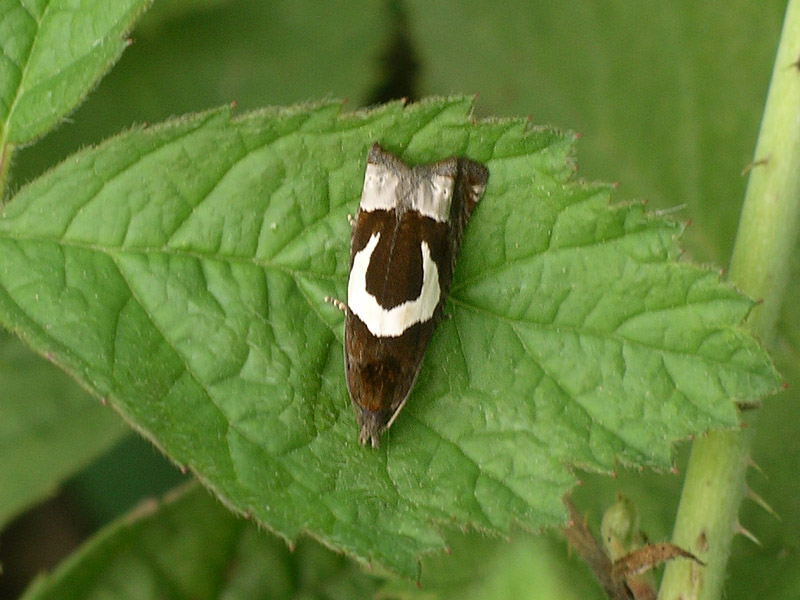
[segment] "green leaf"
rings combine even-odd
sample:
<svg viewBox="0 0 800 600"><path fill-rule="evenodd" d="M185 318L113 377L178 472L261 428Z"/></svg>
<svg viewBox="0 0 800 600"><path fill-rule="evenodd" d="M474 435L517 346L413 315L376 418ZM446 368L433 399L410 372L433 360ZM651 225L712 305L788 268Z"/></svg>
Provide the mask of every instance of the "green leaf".
<svg viewBox="0 0 800 600"><path fill-rule="evenodd" d="M265 106L290 104L306 98L346 98L354 107L375 104L375 91L385 78L380 75L381 57L390 43L392 29L391 6L371 0L271 0L265 3L248 0L172 0L156 3L142 16L133 33L134 44L70 118L70 123L16 154L10 180L12 186L30 181L73 152L142 122L155 123L174 116L199 111L235 101L239 109L255 109Z"/></svg>
<svg viewBox="0 0 800 600"><path fill-rule="evenodd" d="M191 485L171 495L162 502L148 501L95 536L51 574L37 579L22 597L28 600L109 597L142 598L246 598L267 597L276 599L320 596L327 598L367 598L376 587L377 579L359 572L353 563L308 540L301 542L294 553L290 553L283 541L258 531L255 526L235 517L197 485Z"/></svg>
<svg viewBox="0 0 800 600"><path fill-rule="evenodd" d="M651 5L646 3L610 1L578 11L561 3L512 1L498 5L472 0L454 11L449 3L408 0L410 24L421 63L422 86L429 92L457 89L479 93L479 109L493 115L534 114L538 123L566 123L581 133L581 170L586 177L618 178L626 194L646 196L655 206L670 208L687 203L681 217L693 219L684 241L694 255L702 260L726 261L730 255L746 181L739 173L751 161L786 1L770 0L756 4L743 0L732 0L722 12L705 3ZM477 33L469 39L470 60L462 60L465 31Z"/></svg>
<svg viewBox="0 0 800 600"><path fill-rule="evenodd" d="M676 260L679 226L647 215L641 204L609 204L609 188L572 181L572 137L550 129L528 129L522 120L470 122L470 100L456 98L340 115L338 104L267 110L232 119L226 109L130 132L74 157L21 191L0 217L0 317L40 352L50 353L180 464L186 465L229 504L292 540L303 530L359 558L414 576L419 553L444 546L438 530L443 521L503 533L516 523L530 530L562 523L561 497L574 481L569 464L609 472L617 462L668 468L672 441L712 428L737 425L733 400L756 399L774 390L778 380L767 356L739 326L752 304L708 271ZM360 447L344 384L341 313L321 300L325 295L344 296L349 239L346 215L357 208L367 147L376 139L414 164L458 153L488 164L490 184L465 234L448 312L431 343L415 392L379 451Z"/></svg>
<svg viewBox="0 0 800 600"><path fill-rule="evenodd" d="M422 575L418 583L397 578L389 580L382 585L378 597L383 599L414 600L455 599L468 600L485 598L515 600L570 600L602 597L602 591L589 570L573 552L570 561L566 558L569 553L565 540L559 535L537 535L516 531L510 539L489 537L472 532L447 532L448 553L423 556L421 569Z"/></svg>
<svg viewBox="0 0 800 600"><path fill-rule="evenodd" d="M62 372L35 355L15 338L0 329L0 455L0 529L24 509L52 494L62 480L75 473L122 438L127 431L113 411L101 407Z"/></svg>
<svg viewBox="0 0 800 600"><path fill-rule="evenodd" d="M152 0L117 0L111 3L100 0L6 0L0 8L0 128L0 144L25 144L44 134L56 125L81 102L101 77L119 57L127 44L125 36L141 13L148 7Z"/></svg>

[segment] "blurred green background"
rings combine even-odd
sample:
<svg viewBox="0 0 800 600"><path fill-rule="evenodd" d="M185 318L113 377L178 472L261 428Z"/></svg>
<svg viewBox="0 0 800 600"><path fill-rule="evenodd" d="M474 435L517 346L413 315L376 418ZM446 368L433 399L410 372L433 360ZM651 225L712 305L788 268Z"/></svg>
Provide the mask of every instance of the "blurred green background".
<svg viewBox="0 0 800 600"><path fill-rule="evenodd" d="M691 258L724 266L730 253L746 181L741 172L751 160L785 7L784 1L641 2L609 0L558 3L446 1L158 0L131 34L132 45L84 104L53 133L17 154L12 169L10 193L84 146L97 143L137 123L156 123L169 117L234 102L240 111L328 98L346 98L345 111L394 98L474 92L476 117L529 116L531 125L548 124L582 133L578 146L579 178L619 182L616 199L647 198L652 209L674 210L673 218L692 222L683 240ZM52 367L30 354L4 333L0 338L0 384L15 401L42 405L36 427L61 431L66 446L84 446L86 468L76 475L52 465L60 452L53 447L38 451L44 475L71 476L56 499L37 512L23 514L1 537L0 558L7 567L21 556L16 540L54 539L51 527L60 527L67 547L148 495L161 493L183 478L150 445L122 428L111 411L85 396ZM786 561L797 556L797 539L785 531L800 530L800 508L790 482L798 467L797 417L789 393L769 401L760 421L755 458L771 479L754 484L784 518L783 526L747 505L741 519L765 543L762 550L737 539L732 564L734 582L759 573L761 592L800 578ZM620 488L638 503L648 535L657 540L668 538L678 499L680 476L627 473L622 467L616 480L581 473L585 485L575 493L579 505L595 522ZM796 379L796 318L787 311L780 367L790 383ZM545 556L565 564L563 543L515 538L521 556ZM97 440L70 439L67 414L77 419L97 419ZM0 595L13 598L17 575L0 579ZM750 591L733 586L728 598L751 597ZM41 497L55 492L51 477L41 485ZM686 444L679 447L678 470L684 468ZM52 563L57 557L32 559L34 567Z"/></svg>

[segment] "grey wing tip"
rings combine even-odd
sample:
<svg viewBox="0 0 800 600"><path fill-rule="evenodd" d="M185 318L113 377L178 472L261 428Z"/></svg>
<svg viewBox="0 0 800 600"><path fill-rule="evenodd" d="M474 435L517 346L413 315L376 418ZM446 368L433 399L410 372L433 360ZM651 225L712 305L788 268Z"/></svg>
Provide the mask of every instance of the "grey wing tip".
<svg viewBox="0 0 800 600"><path fill-rule="evenodd" d="M360 431L359 440L362 445L366 445L368 440L373 448L379 448L379 431L372 430L366 426L362 426Z"/></svg>
<svg viewBox="0 0 800 600"><path fill-rule="evenodd" d="M489 170L484 164L468 159L461 159L461 164L464 174L471 185L485 187L488 181L489 175Z"/></svg>
<svg viewBox="0 0 800 600"><path fill-rule="evenodd" d="M377 142L374 142L370 148L367 155L367 163L372 164L379 165L395 171L401 172L409 170L407 166L397 157L393 154L387 151Z"/></svg>

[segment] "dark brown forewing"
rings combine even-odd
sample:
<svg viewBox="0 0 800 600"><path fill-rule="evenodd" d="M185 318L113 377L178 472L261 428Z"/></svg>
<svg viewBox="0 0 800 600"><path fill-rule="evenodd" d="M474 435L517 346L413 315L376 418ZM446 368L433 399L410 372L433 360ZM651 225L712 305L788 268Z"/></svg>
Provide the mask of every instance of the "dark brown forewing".
<svg viewBox="0 0 800 600"><path fill-rule="evenodd" d="M389 309L419 297L422 288L423 276L422 256L420 247L421 237L417 213L405 212L398 221L396 213L390 213L390 217L381 233L381 237L372 255L366 275L366 287L368 292L376 298L382 307Z"/></svg>
<svg viewBox="0 0 800 600"><path fill-rule="evenodd" d="M404 212L399 223L392 211L375 210L371 212L358 212L352 238L350 268L356 254L366 246L373 234L380 233L380 239L372 254L366 277L367 291L375 297L384 308L390 309L406 301L418 298L421 291L423 280L421 241L425 240L428 244L432 259L437 263L441 282L443 270L448 271L451 261L449 257L450 248L446 241L449 229L446 223L438 223L415 212Z"/></svg>
<svg viewBox="0 0 800 600"><path fill-rule="evenodd" d="M398 197L399 211L376 211L358 214L351 245L351 268L353 258L368 242L373 233L381 231L381 239L375 251L367 273L367 288L387 309L418 297L421 289L422 279L420 242L425 239L439 270L441 294L434 316L426 322L413 325L397 337L374 337L359 319L348 311L345 334L345 358L348 388L362 431L362 443L369 439L376 445L377 437L408 396L419 372L424 352L436 324L440 318L451 280L456 256L465 224L481 195L488 179L488 170L482 165L473 161L452 158L429 166L416 167L412 172L396 158L374 144L368 156L368 162L390 166L405 180L404 196ZM414 188L409 179L429 177L435 173L455 176L453 200L448 223L439 223L403 209L409 205L409 195Z"/></svg>
<svg viewBox="0 0 800 600"><path fill-rule="evenodd" d="M451 236L450 234L452 268L454 268L464 229L468 220L481 197L488 181L488 169L482 164L466 159L458 159L458 173L455 186L453 202L451 208Z"/></svg>
<svg viewBox="0 0 800 600"><path fill-rule="evenodd" d="M351 398L355 406L372 411L386 411L386 422L390 418L395 409L402 404L412 387L418 373L424 351L434 327L432 320L425 323L413 325L401 336L390 338L378 338L372 335L363 323L354 315L349 315L345 339L347 382Z"/></svg>
<svg viewBox="0 0 800 600"><path fill-rule="evenodd" d="M353 260L356 254L366 246L370 238L374 233L383 231L393 226L394 221L394 217L391 211L380 210L376 210L371 212L358 211L352 231L350 262L350 269L352 269Z"/></svg>
<svg viewBox="0 0 800 600"><path fill-rule="evenodd" d="M466 212L467 219L482 195L488 182L489 171L487 167L480 163L466 159L459 159L459 180L462 186L462 193L464 196L464 208Z"/></svg>

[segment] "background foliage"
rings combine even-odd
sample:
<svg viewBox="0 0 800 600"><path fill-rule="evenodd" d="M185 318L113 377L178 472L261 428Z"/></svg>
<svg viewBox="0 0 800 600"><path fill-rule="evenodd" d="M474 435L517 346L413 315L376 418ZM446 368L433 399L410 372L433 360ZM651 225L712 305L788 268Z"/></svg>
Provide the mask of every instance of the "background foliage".
<svg viewBox="0 0 800 600"><path fill-rule="evenodd" d="M58 131L16 156L12 188L32 178L85 144L95 143L137 122L151 122L235 100L241 110L320 97L347 97L352 108L376 101L391 78L392 61L380 62L381 55L406 42L415 51L418 78L409 80L416 95L478 91L477 115L530 115L533 123L551 123L583 132L579 153L580 175L589 179L619 180L619 197L648 197L654 209L686 204L676 215L693 221L683 240L693 258L726 264L745 183L739 174L751 157L781 21L783 4L666 2L657 7L624 2L585 3L584 7L551 7L509 3L500 8L477 2L455 8L421 2L399 4L259 2L158 2L133 33L134 44L86 102ZM783 523L747 504L740 519L765 544L761 549L742 539L735 543L728 597L796 597L800 583L797 565L800 500L791 489L800 458L792 385L797 380L796 307L786 308L778 363L789 383L789 391L768 401L760 420L753 457L770 479L753 476L751 483L782 517ZM475 534L452 535L453 561L437 556L423 570L423 591L476 593L474 583L521 581L518 564L561 564L569 560L563 546L518 534L512 543L517 562L500 559L510 549L503 540L474 540ZM647 533L655 540L668 537L680 486L680 477L621 472L616 480L584 476L586 494L577 493L579 505L596 519L620 488L638 503ZM581 567L547 569L560 593L585 590ZM0 378L18 373L11 360L28 361L15 341L4 339ZM68 427L62 413L50 413L29 428ZM53 474L40 488L43 494L71 468L40 466ZM83 413L108 422L108 412L89 400ZM82 420L76 431L114 431L115 424L90 425ZM495 565L492 580L467 567L474 563ZM522 589L544 594L548 581L540 577ZM27 385L29 402L39 401L41 390ZM74 457L72 470L85 463L88 457ZM98 435L97 453L110 443ZM395 582L397 593L416 593Z"/></svg>

